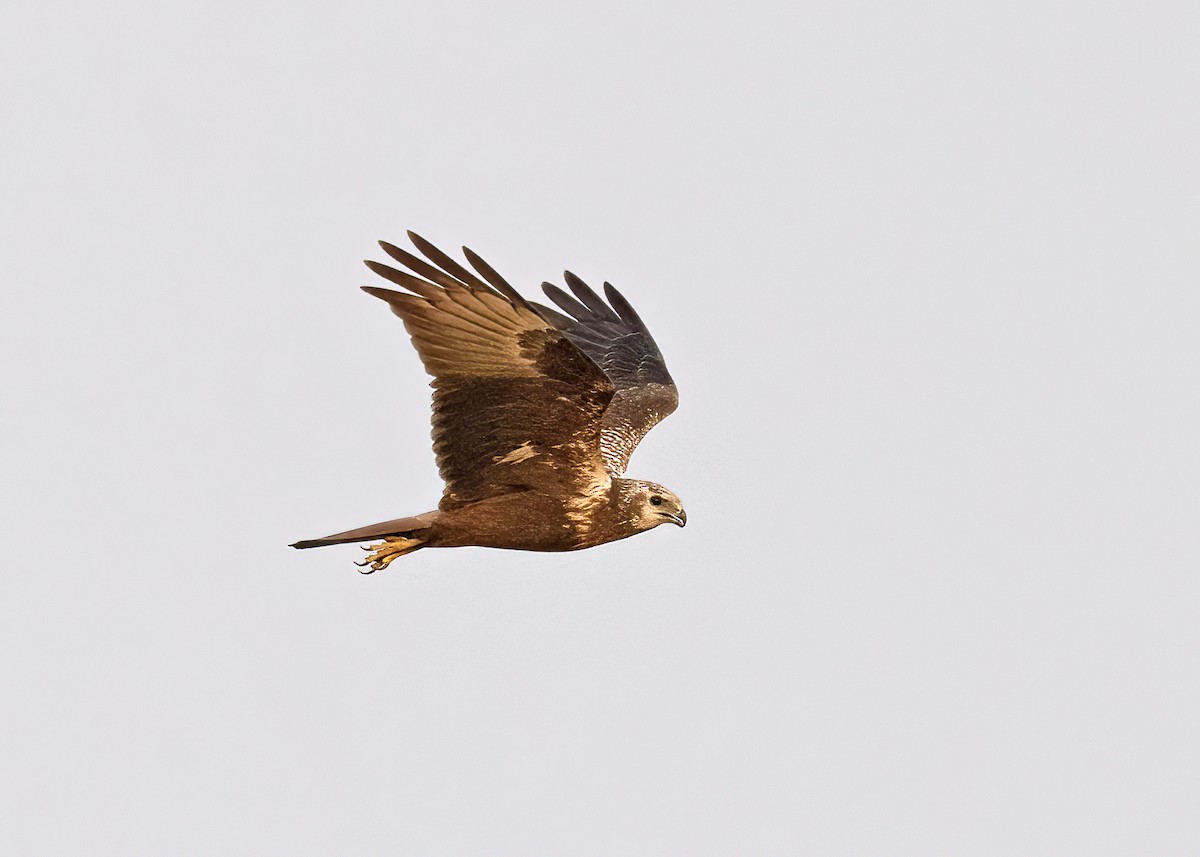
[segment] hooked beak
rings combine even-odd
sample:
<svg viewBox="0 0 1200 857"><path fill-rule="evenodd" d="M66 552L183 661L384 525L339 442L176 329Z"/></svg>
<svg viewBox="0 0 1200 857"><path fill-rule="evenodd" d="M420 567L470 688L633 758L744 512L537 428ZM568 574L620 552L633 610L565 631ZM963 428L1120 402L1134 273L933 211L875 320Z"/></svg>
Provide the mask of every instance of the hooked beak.
<svg viewBox="0 0 1200 857"><path fill-rule="evenodd" d="M664 517L680 527L686 527L687 516L685 511L681 509L678 515L667 513L659 513Z"/></svg>

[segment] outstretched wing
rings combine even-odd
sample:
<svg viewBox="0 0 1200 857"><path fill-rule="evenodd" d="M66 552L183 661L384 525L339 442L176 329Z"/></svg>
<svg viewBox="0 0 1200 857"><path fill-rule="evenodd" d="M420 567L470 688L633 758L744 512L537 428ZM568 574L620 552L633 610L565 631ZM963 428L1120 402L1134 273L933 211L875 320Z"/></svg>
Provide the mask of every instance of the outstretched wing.
<svg viewBox="0 0 1200 857"><path fill-rule="evenodd" d="M600 418L614 393L613 382L571 340L535 312L486 262L464 247L474 274L413 232L408 235L427 261L383 241L382 249L413 273L368 261L370 269L408 292L364 286L365 291L387 302L406 327L427 371L434 377L433 438L438 467L447 485L439 508L446 510L490 497L532 489L565 497L589 491L609 480L600 453Z"/></svg>
<svg viewBox="0 0 1200 857"><path fill-rule="evenodd" d="M623 296L610 283L603 284L607 303L580 279L568 271L563 274L574 298L552 284L543 282L543 291L567 315L540 304L531 304L541 316L552 323L604 370L617 390L601 421L601 453L608 471L615 476L622 475L636 446L655 425L675 410L678 404L677 389L667 370L664 359L644 323Z"/></svg>

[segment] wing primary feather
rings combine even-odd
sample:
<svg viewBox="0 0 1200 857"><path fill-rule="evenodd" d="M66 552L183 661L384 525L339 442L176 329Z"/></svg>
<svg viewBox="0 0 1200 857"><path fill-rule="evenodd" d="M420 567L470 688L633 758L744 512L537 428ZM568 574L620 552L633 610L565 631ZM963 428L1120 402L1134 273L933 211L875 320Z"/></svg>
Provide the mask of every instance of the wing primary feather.
<svg viewBox="0 0 1200 857"><path fill-rule="evenodd" d="M593 314L588 308L553 284L546 282L542 284L543 292L560 308L574 317L579 321L586 321L592 318Z"/></svg>
<svg viewBox="0 0 1200 857"><path fill-rule="evenodd" d="M569 271L564 271L564 277L572 293L599 318L614 320L618 320L617 316L607 304L580 278Z"/></svg>
<svg viewBox="0 0 1200 857"><path fill-rule="evenodd" d="M364 264L374 273L423 297L430 298L437 294L439 290L431 284L411 274L371 260L364 260Z"/></svg>
<svg viewBox="0 0 1200 857"><path fill-rule="evenodd" d="M429 280L443 287L451 288L456 287L462 287L463 283L459 282L449 275L416 256L388 242L380 240L379 244L384 251L394 259Z"/></svg>
<svg viewBox="0 0 1200 857"><path fill-rule="evenodd" d="M393 290L375 286L362 286L361 289L368 294L389 303L398 302L424 302L419 296L404 292L398 292Z"/></svg>
<svg viewBox="0 0 1200 857"><path fill-rule="evenodd" d="M363 291L386 302L393 313L407 323L418 310L418 306L425 301L414 295L372 286L362 286Z"/></svg>
<svg viewBox="0 0 1200 857"><path fill-rule="evenodd" d="M504 339L511 336L511 332L483 324L476 318L456 312L449 311L451 304L444 303L427 311L422 307L419 311L419 317L424 320L431 311L439 316L437 322L429 321L435 331L438 326L460 332L465 336L476 338L484 342L496 342L497 338Z"/></svg>
<svg viewBox="0 0 1200 857"><path fill-rule="evenodd" d="M452 291L447 291L451 298L465 307L469 304L474 312L491 321L499 324L505 329L509 329L514 321L520 321L520 316L514 307L504 298L489 290L472 291L465 289L459 289Z"/></svg>
<svg viewBox="0 0 1200 857"><path fill-rule="evenodd" d="M606 281L603 286L605 295L612 306L621 318L638 329L642 332L648 332L647 328L632 306L616 288Z"/></svg>
<svg viewBox="0 0 1200 857"><path fill-rule="evenodd" d="M497 313L480 298L483 292L475 292L462 288L454 290L447 290L446 294L451 300L438 302L439 307L451 314L498 334L505 336L511 336L512 320Z"/></svg>
<svg viewBox="0 0 1200 857"><path fill-rule="evenodd" d="M474 288L489 289L485 283L431 243L416 233L410 230L407 234L419 251L453 277L457 277L462 283Z"/></svg>
<svg viewBox="0 0 1200 857"><path fill-rule="evenodd" d="M468 261L475 269L492 287L516 306L529 306L528 302L500 275L483 259L468 247L463 246L462 250Z"/></svg>
<svg viewBox="0 0 1200 857"><path fill-rule="evenodd" d="M417 316L421 317L435 306L437 311L444 314L443 324L469 335L482 336L485 342L497 335L504 337L511 335L511 331L501 322L463 309L453 300L447 301L443 298L435 304L431 301L408 294L381 288L363 286L363 290L370 294L387 302L395 308L398 304L405 307L409 315L403 317ZM463 287L459 285L458 289L469 294Z"/></svg>
<svg viewBox="0 0 1200 857"><path fill-rule="evenodd" d="M529 302L531 307L545 320L549 322L559 329L563 329L574 324L575 320L551 308L539 303L533 302Z"/></svg>

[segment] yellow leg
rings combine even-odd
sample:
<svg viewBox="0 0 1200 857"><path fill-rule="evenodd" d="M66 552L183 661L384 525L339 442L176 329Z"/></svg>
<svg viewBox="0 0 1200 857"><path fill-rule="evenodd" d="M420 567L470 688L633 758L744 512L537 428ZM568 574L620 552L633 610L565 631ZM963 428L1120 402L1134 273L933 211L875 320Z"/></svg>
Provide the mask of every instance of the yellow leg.
<svg viewBox="0 0 1200 857"><path fill-rule="evenodd" d="M423 544L422 540L398 536L386 537L384 542L368 547L364 546L363 549L369 552L364 561L355 564L366 569L360 573L367 574L384 569L395 559L417 549Z"/></svg>

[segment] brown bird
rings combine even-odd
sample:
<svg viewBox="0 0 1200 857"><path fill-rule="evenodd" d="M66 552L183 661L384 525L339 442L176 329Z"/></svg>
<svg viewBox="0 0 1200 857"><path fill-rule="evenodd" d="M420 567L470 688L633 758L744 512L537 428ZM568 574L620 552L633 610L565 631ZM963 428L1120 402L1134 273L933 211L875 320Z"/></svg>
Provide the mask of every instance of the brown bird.
<svg viewBox="0 0 1200 857"><path fill-rule="evenodd" d="M445 489L437 510L292 544L296 549L382 539L359 565L369 572L385 568L392 560L424 547L480 546L537 551L571 551L625 538L669 522L684 527L687 516L676 494L655 483L623 477L631 455L646 432L677 408L678 394L659 350L638 314L612 285L604 283L606 302L573 273L564 274L573 297L548 282L542 288L562 312L525 300L481 258L464 246L471 272L415 233L407 233L426 260L383 241L381 247L408 272L368 260L369 269L408 291L363 286L365 292L385 301L402 320L428 373L433 376L433 445Z"/></svg>

